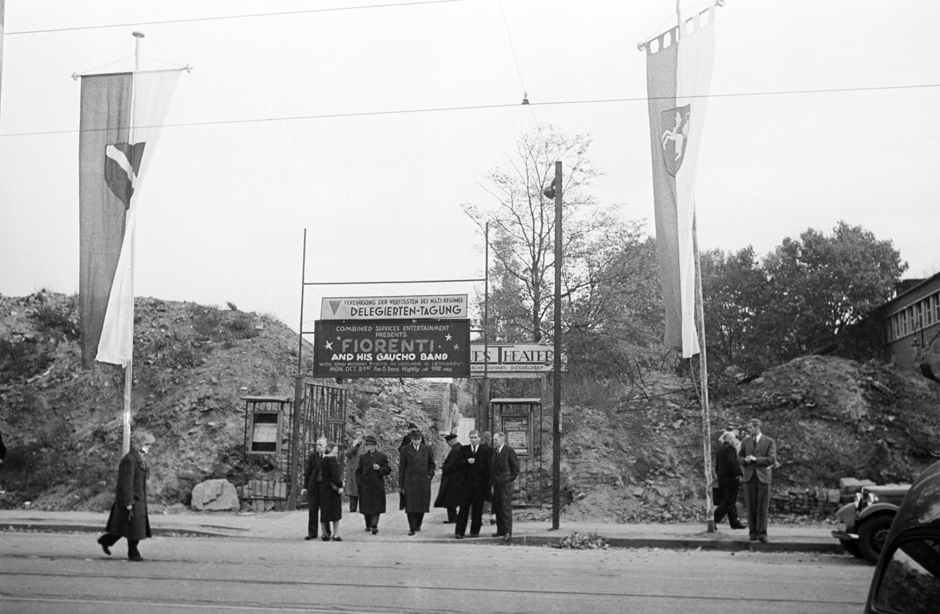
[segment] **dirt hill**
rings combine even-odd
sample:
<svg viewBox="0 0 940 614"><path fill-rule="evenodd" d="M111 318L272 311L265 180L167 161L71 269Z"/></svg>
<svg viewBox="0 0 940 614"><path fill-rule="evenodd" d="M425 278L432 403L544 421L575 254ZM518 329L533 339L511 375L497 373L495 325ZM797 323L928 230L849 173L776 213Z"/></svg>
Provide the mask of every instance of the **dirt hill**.
<svg viewBox="0 0 940 614"><path fill-rule="evenodd" d="M245 414L242 396L260 394L292 396L298 349L296 334L273 317L223 308L145 298L136 299L134 394L135 425L151 430L160 440L153 454L149 492L156 509L185 505L195 484L210 478L227 478L237 485L268 475L275 467L243 458ZM115 468L120 456L123 372L107 364L81 370L75 297L41 291L25 298L0 297L0 428L9 451L0 479L2 507L30 506L45 509L106 509L111 501ZM869 478L878 482L909 481L940 456L940 386L920 376L875 363L862 364L831 357L807 357L779 366L744 384L726 374L716 377L711 407L713 439L725 424L741 424L754 415L764 421L766 433L776 439L782 467L776 474L774 490L837 488L841 477ZM635 383L564 382L562 484L565 517L614 521L702 519L704 489L700 409L690 378L650 371ZM413 421L429 434L441 426L424 409L432 385L419 380L348 380L348 427L380 434L380 449L394 451L405 423ZM550 473L550 419L546 422L544 468ZM549 515L548 506L525 513L538 518Z"/></svg>

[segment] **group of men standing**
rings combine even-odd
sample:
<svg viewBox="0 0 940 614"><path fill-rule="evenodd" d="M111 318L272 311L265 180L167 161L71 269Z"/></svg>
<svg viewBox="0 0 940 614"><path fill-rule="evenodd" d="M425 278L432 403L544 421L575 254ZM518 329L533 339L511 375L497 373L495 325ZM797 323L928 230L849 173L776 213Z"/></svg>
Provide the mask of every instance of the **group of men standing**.
<svg viewBox="0 0 940 614"><path fill-rule="evenodd" d="M767 530L770 495L773 468L778 464L775 441L761 432L761 420L754 418L747 423L748 436L742 442L738 441L735 429L728 428L719 439L720 444L716 454L717 492L714 519L717 525L726 515L732 529L748 529L750 541L768 542ZM740 483L743 482L748 514L748 524L744 525L738 519L736 507Z"/></svg>
<svg viewBox="0 0 940 614"><path fill-rule="evenodd" d="M516 452L507 444L503 433L494 434L492 448L483 443L479 431L474 430L469 433L470 445L462 445L456 441L457 436L452 434L444 438L451 448L442 466L442 479L435 507L445 507L448 511L448 522L455 523L455 538L479 537L482 528L484 503L491 500L496 522L496 532L492 535L508 542L512 539L512 514L511 503L513 483L520 471ZM403 439L399 451L398 483L400 498L400 509L406 511L411 536L421 531L424 515L431 510L431 484L436 468L433 449L414 425L409 425L410 431ZM385 477L392 472L387 456L377 450L375 436L368 436L360 443L358 436L350 449L354 454L347 453L347 462L354 465L355 495L350 497L350 511L358 511L364 516L366 529L376 535L380 515L386 511ZM308 539L316 537L318 508L320 504L319 469L327 442L321 438L308 459L305 474L309 507Z"/></svg>
<svg viewBox="0 0 940 614"><path fill-rule="evenodd" d="M486 502L491 501L496 523L496 532L492 535L507 541L512 540L512 513L511 502L513 483L519 472L519 463L515 450L506 443L504 433L494 433L492 449L482 442L479 431L473 430L469 433L470 445L462 445L456 441L456 435L449 434L444 438L451 447L442 467L442 480L435 506L448 508L448 522L455 522L455 539L479 537L482 526L483 509ZM468 520L470 526L467 534Z"/></svg>

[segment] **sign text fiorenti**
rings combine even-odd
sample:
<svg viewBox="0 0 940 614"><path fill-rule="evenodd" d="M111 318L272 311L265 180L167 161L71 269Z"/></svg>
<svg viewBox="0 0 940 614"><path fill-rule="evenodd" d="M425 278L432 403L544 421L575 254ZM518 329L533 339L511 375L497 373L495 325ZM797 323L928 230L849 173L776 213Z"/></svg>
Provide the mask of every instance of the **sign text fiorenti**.
<svg viewBox="0 0 940 614"><path fill-rule="evenodd" d="M422 320L323 320L315 322L314 377L388 377L411 378L436 377L470 377L470 320Z"/></svg>

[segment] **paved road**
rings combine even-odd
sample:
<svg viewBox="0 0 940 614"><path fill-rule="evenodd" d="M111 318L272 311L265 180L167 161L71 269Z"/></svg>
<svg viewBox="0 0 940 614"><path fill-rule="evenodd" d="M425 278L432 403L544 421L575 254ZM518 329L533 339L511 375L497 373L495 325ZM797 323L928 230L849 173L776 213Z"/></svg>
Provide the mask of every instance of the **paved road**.
<svg viewBox="0 0 940 614"><path fill-rule="evenodd" d="M746 611L750 614L785 612L856 613L862 609L872 568L845 555L784 553L662 550L653 549L563 550L542 547L506 546L469 540L447 543L393 542L352 539L339 543L316 541L186 537L157 537L142 543L143 563L127 562L125 542L119 542L112 557L105 557L90 534L7 533L0 534L0 611L36 613L221 612L482 612L491 613L612 612L701 613Z"/></svg>

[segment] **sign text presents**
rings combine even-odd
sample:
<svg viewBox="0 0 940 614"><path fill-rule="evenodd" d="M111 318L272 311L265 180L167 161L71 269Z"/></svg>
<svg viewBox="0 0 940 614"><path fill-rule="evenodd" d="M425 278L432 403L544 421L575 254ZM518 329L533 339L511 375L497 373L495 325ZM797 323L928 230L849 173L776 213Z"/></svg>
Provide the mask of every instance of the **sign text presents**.
<svg viewBox="0 0 940 614"><path fill-rule="evenodd" d="M456 295L430 295L408 296L332 298L323 298L321 304L321 320L376 320L416 318L421 319L468 319L468 301L466 293Z"/></svg>
<svg viewBox="0 0 940 614"><path fill-rule="evenodd" d="M455 320L424 322L409 320L398 321L390 320L365 321L357 320L331 320L315 322L314 377L387 377L410 378L439 377L468 377L470 373L470 320Z"/></svg>

